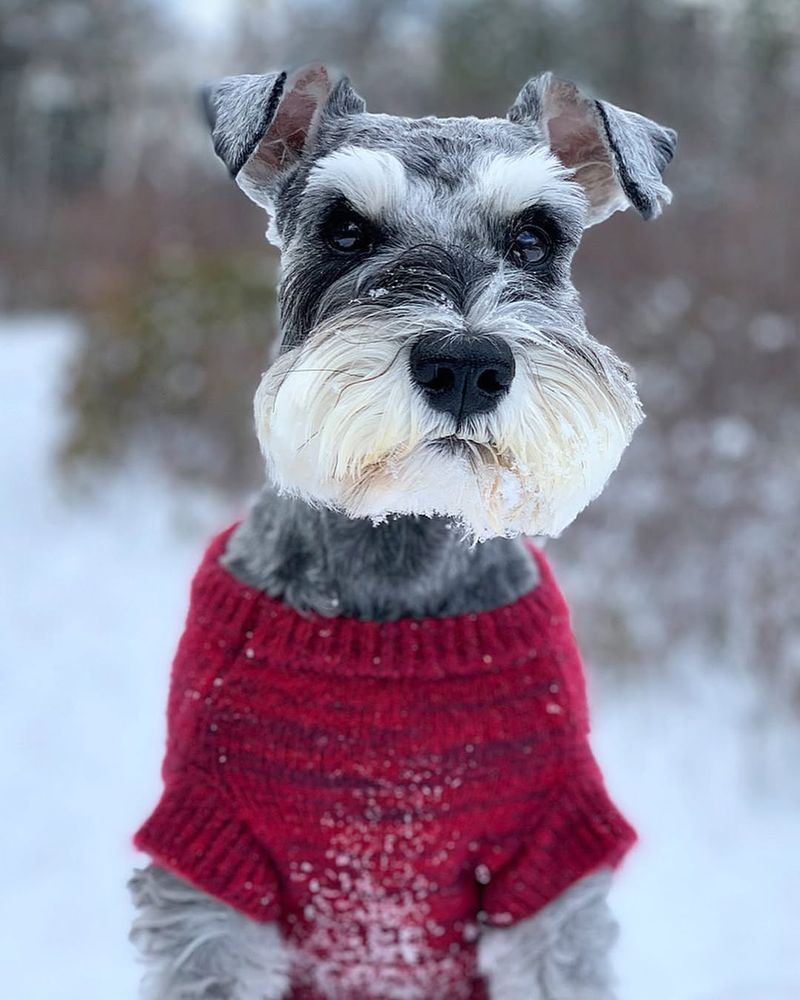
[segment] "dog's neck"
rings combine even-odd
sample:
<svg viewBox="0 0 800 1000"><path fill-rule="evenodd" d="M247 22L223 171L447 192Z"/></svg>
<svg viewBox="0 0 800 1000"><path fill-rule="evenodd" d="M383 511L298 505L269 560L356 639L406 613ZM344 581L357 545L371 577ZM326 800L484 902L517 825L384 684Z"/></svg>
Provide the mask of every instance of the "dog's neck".
<svg viewBox="0 0 800 1000"><path fill-rule="evenodd" d="M391 620L403 617L440 617L487 610L512 602L535 586L538 578L536 562L522 540L497 538L472 546L452 523L443 518L401 516L379 524L311 506L301 500L277 494L265 488L243 522L232 535L223 560L230 572L243 582L263 590L300 611L376 620Z"/></svg>

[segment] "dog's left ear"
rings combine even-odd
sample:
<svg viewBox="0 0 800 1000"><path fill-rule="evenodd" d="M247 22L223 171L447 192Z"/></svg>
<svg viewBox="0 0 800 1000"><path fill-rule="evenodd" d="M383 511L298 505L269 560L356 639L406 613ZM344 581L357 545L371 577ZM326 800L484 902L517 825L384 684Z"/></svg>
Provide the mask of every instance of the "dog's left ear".
<svg viewBox="0 0 800 1000"><path fill-rule="evenodd" d="M260 206L270 209L276 184L311 145L321 114L325 111L335 115L357 113L365 109L364 101L352 90L346 77L315 62L291 73L284 72L227 77L203 90L202 96L216 151L242 190Z"/></svg>
<svg viewBox="0 0 800 1000"><path fill-rule="evenodd" d="M633 205L645 219L656 218L672 197L671 190L663 183L662 175L673 156L677 139L675 131L609 103L588 98L573 83L557 79L550 72L528 80L507 114L510 121L517 123L532 123L539 126L552 151L564 165L574 171L574 179L583 187L589 202L588 226L601 222L615 212Z"/></svg>

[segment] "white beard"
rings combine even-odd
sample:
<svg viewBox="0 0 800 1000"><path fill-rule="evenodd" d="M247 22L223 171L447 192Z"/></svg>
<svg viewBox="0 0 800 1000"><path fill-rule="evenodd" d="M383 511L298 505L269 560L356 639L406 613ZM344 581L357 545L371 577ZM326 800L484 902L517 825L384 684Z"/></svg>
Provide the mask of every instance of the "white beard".
<svg viewBox="0 0 800 1000"><path fill-rule="evenodd" d="M521 319L517 305L482 310L492 324L479 331L503 335L515 353L516 375L509 392L493 412L470 418L455 438L453 417L433 410L412 383L408 369L409 345L420 330L463 329L464 319L449 309L385 310L375 316L356 310L319 327L301 346L281 356L264 376L255 398L256 429L270 475L279 489L352 516L380 520L394 514L443 515L453 517L474 540L521 534L557 536L604 487L643 416L636 391L611 351L591 340L584 331L572 336L579 347L590 345L600 373L573 350Z"/></svg>

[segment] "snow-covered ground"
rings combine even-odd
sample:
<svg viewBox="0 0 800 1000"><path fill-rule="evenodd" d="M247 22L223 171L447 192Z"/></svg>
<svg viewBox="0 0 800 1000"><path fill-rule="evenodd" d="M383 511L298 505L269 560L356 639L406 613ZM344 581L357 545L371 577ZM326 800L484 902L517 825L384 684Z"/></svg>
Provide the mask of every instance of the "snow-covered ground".
<svg viewBox="0 0 800 1000"><path fill-rule="evenodd" d="M7 748L0 761L0 847L5 866L0 897L0 994L13 1000L134 1000L138 969L126 938L130 914L124 883L136 858L128 839L157 796L168 666L184 613L189 579L207 536L236 515L204 497L190 497L137 464L90 498L69 501L52 470L52 451L62 426L59 388L75 332L63 319L0 321L0 405L2 409L0 521L2 673L0 692L0 729ZM748 727L753 695L745 679L723 681L720 665L689 664L667 684L595 688L595 745L614 795L641 831L641 844L619 877L614 901L624 929L617 955L621 1000L798 1000L800 996L800 804L796 746L789 734L772 734L771 752L752 764L757 738Z"/></svg>

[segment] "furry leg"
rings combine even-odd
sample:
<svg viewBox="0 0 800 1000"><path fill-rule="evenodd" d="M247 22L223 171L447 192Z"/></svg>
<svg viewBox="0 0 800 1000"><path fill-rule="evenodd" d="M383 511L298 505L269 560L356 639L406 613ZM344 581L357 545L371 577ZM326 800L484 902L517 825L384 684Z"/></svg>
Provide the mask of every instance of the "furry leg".
<svg viewBox="0 0 800 1000"><path fill-rule="evenodd" d="M487 981L491 1000L613 1000L612 978L608 954L617 937L617 925L610 913L606 899L611 880L610 872L602 871L589 876L574 885L536 915L509 928L492 928L482 934L478 946L478 965Z"/></svg>
<svg viewBox="0 0 800 1000"><path fill-rule="evenodd" d="M289 986L288 956L276 925L257 923L155 865L136 871L128 884L138 911L130 936L149 968L142 981L141 1000L279 1000L287 995Z"/></svg>

